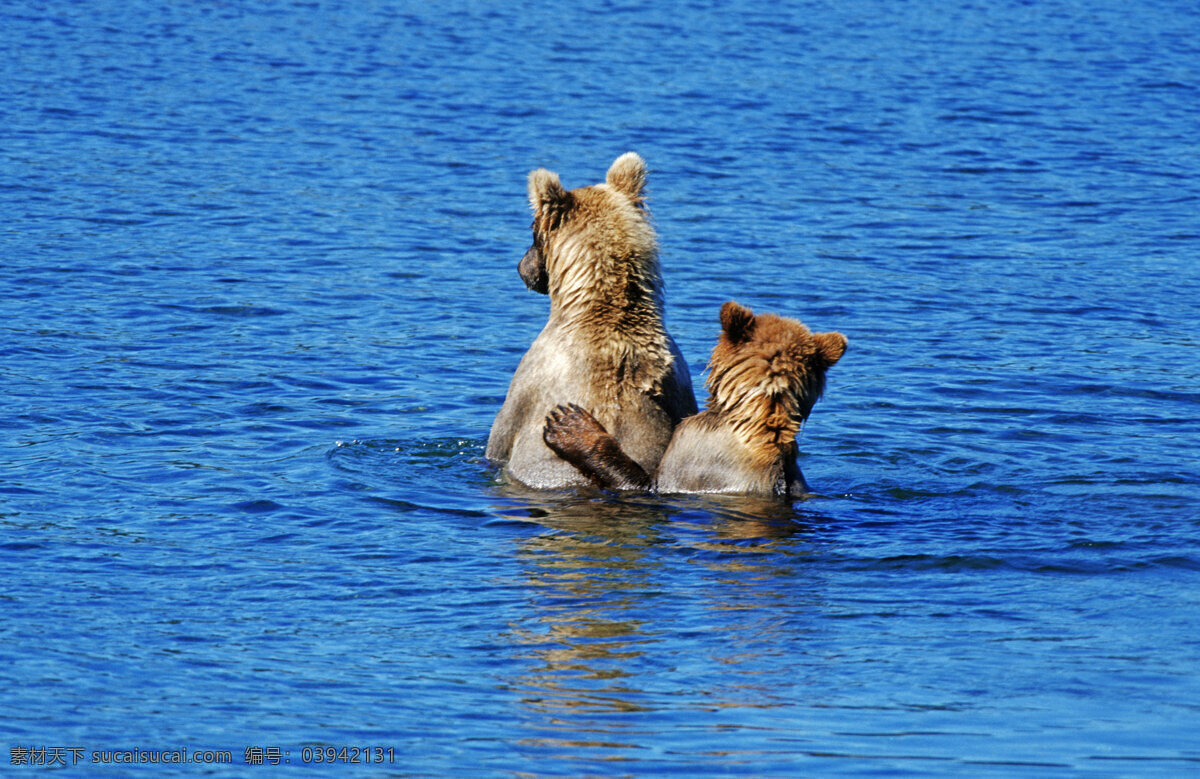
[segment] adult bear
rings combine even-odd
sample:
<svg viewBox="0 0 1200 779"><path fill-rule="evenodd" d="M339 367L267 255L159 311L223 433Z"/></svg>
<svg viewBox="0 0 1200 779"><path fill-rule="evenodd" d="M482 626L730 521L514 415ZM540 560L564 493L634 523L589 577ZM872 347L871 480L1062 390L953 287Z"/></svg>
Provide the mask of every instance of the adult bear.
<svg viewBox="0 0 1200 779"><path fill-rule="evenodd" d="M697 409L687 364L664 326L661 278L656 239L644 199L646 164L640 156L630 151L615 160L601 184L565 191L557 174L541 168L529 173L528 192L533 214L533 241L517 269L529 288L550 295L549 320L519 364L490 434L485 456L503 467L507 476L530 487L542 489L586 485L585 476L547 447L542 434L546 415L558 404L573 403L588 407L633 461L649 472L656 468L678 422Z"/></svg>
<svg viewBox="0 0 1200 779"><path fill-rule="evenodd" d="M708 385L710 395L706 410L681 422L656 472L630 460L597 419L579 405L562 405L548 416L543 432L547 444L601 488L655 490L665 493L734 493L799 497L809 492L797 462L796 435L824 390L826 371L840 360L847 346L847 338L836 332L814 334L796 320L770 314L756 315L750 310L730 300L721 309L722 333L710 359Z"/></svg>

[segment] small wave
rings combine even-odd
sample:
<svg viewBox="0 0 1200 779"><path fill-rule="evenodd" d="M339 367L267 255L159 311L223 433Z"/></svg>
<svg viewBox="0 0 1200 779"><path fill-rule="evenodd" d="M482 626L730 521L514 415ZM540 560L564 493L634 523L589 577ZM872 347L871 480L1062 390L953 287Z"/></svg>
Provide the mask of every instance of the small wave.
<svg viewBox="0 0 1200 779"><path fill-rule="evenodd" d="M232 508L242 512L254 514L259 514L275 512L284 508L282 505L273 501L264 499L244 501L233 504Z"/></svg>
<svg viewBox="0 0 1200 779"><path fill-rule="evenodd" d="M1146 567L1159 568L1179 568L1189 570L1200 570L1200 560L1196 556L1180 555L1169 555L1155 558L1148 561Z"/></svg>
<svg viewBox="0 0 1200 779"><path fill-rule="evenodd" d="M901 570L924 571L937 570L949 572L990 570L1011 567L1010 563L1002 558L986 555L938 555L918 554L916 555L900 555L876 559L863 559L848 565L850 569L892 571Z"/></svg>
<svg viewBox="0 0 1200 779"><path fill-rule="evenodd" d="M20 552L41 550L47 548L45 544L33 542L11 542L9 543L0 544L0 550L7 551Z"/></svg>
<svg viewBox="0 0 1200 779"><path fill-rule="evenodd" d="M246 305L223 305L205 307L198 309L199 313L216 315L225 317L242 318L286 315L289 311L270 307Z"/></svg>

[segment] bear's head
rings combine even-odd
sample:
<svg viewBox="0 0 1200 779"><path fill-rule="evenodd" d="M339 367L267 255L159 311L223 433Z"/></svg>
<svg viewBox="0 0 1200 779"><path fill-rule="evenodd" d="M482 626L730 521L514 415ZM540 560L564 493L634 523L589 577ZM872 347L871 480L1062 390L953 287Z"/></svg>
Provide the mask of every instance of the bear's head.
<svg viewBox="0 0 1200 779"><path fill-rule="evenodd" d="M727 415L737 429L760 440L769 434L775 444L783 445L791 442L824 390L826 373L842 356L849 342L840 332L812 333L800 321L771 314L756 315L749 309L730 300L721 308L722 331L709 363L709 408Z"/></svg>
<svg viewBox="0 0 1200 779"><path fill-rule="evenodd" d="M520 276L529 288L551 296L551 300L598 296L609 304L620 304L620 295L660 295L661 282L657 261L657 244L645 204L646 164L640 156L630 151L616 159L608 171L604 183L566 191L557 174L542 168L529 173L528 194L533 213L532 244L518 266Z"/></svg>

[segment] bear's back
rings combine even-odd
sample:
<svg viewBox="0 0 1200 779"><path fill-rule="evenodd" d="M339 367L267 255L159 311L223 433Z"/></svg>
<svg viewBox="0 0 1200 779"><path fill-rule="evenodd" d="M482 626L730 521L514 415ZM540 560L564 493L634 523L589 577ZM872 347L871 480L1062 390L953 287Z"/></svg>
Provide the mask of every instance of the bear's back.
<svg viewBox="0 0 1200 779"><path fill-rule="evenodd" d="M765 464L715 412L707 411L684 420L680 424L660 462L656 478L656 490L665 493L711 493L770 494L776 492L782 476L782 466L778 463Z"/></svg>
<svg viewBox="0 0 1200 779"><path fill-rule="evenodd" d="M649 473L654 471L667 447L678 420L695 410L690 377L677 349L674 368L664 383L665 395L656 399L613 377L596 376L595 366L589 363L589 352L553 325L548 325L527 352L513 377L506 399L489 438L487 457L494 462L503 462L507 475L527 486L541 490L586 485L587 479L546 446L542 435L547 415L559 404L574 403L590 409L617 441L623 450Z"/></svg>

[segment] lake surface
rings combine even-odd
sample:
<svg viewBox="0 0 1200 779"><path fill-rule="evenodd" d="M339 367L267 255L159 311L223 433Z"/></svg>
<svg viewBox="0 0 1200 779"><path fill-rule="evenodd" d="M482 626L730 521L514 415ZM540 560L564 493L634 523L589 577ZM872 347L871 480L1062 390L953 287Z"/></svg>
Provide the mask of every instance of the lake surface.
<svg viewBox="0 0 1200 779"><path fill-rule="evenodd" d="M126 776L130 768L91 761L97 750L229 750L233 765L158 767L162 775L312 775L324 747L385 748L385 763L337 765L338 776L933 774L1180 775L1200 769L1200 8L1187 2L801 3L575 3L562 7L462 3L176 3L112 0L75 4L9 3L0 8L0 205L0 369L4 385L0 461L0 732L6 768L45 749L84 748L70 774ZM501 483L482 457L488 431L519 358L545 322L547 299L524 290L515 268L529 241L526 172L548 166L570 187L599 182L613 158L630 149L645 156L667 287L667 323L690 363L699 396L721 302L731 299L846 334L851 344L800 439L803 471L821 497L798 502L525 491Z"/></svg>

